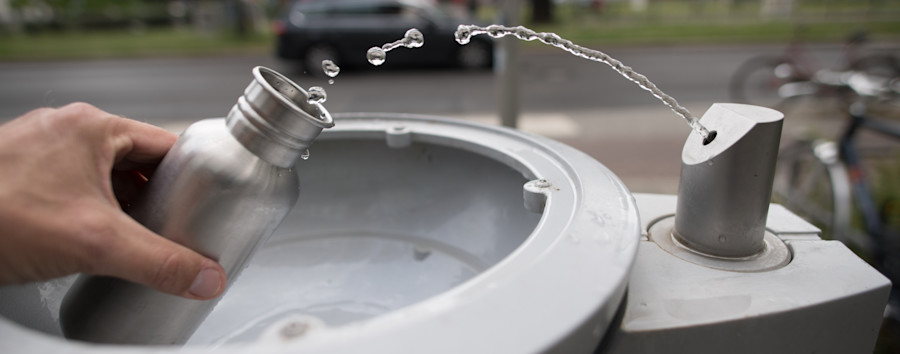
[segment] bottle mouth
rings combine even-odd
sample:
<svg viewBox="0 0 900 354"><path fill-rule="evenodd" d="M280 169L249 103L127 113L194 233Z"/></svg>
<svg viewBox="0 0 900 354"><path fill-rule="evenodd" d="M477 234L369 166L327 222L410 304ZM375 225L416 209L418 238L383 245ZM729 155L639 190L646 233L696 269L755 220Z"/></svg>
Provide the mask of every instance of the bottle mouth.
<svg viewBox="0 0 900 354"><path fill-rule="evenodd" d="M299 113L300 117L320 128L329 128L334 126L333 118L326 108L320 103L310 103L308 92L288 78L273 70L262 66L257 66L252 71L254 77L257 83L272 95L272 97L280 102L290 110ZM279 126L283 126L290 130L293 124L284 124L283 119L278 119L278 117L270 117L269 122Z"/></svg>
<svg viewBox="0 0 900 354"><path fill-rule="evenodd" d="M259 66L252 69L253 79L238 99L225 120L232 134L248 149L267 161L283 167L292 165L314 141L323 129L334 127L334 119L321 103L310 102L308 92L289 79L271 69Z"/></svg>

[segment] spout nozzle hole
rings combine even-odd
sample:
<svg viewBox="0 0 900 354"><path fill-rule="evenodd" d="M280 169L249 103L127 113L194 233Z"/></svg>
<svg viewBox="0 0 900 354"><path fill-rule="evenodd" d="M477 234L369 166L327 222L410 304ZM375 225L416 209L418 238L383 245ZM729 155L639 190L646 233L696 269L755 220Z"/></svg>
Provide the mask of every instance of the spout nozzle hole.
<svg viewBox="0 0 900 354"><path fill-rule="evenodd" d="M703 142L702 142L704 146L709 144L710 143L715 139L717 135L717 131L710 131L706 138L703 139Z"/></svg>

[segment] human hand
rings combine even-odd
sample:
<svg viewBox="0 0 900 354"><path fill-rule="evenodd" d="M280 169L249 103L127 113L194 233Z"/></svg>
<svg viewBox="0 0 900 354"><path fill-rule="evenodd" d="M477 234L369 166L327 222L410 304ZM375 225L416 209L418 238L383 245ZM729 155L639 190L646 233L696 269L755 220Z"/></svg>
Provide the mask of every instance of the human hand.
<svg viewBox="0 0 900 354"><path fill-rule="evenodd" d="M194 299L209 299L220 295L226 284L225 272L216 262L154 233L142 226L122 211L114 193L111 175L114 171L138 171L159 162L176 140L176 136L158 127L116 116L84 103L74 103L58 109L41 108L0 126L0 285L39 281L79 272L95 275L114 276L155 288L164 292Z"/></svg>

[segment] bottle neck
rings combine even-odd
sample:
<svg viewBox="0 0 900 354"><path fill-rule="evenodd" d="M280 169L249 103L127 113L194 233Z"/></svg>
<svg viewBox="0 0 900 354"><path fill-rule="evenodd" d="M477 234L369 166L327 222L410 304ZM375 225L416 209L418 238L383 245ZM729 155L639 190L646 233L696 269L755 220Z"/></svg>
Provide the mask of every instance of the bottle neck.
<svg viewBox="0 0 900 354"><path fill-rule="evenodd" d="M267 68L257 67L253 69L254 79L245 90L227 116L226 123L234 137L247 149L265 161L281 167L291 167L312 143L324 128L331 128L334 124L329 112L320 104L308 102L307 92L285 77Z"/></svg>

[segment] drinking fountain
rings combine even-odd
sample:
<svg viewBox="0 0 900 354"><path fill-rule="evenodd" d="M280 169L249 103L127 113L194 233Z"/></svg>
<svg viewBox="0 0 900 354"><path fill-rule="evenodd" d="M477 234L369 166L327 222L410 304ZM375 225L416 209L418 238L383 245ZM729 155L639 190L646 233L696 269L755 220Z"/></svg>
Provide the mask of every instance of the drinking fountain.
<svg viewBox="0 0 900 354"><path fill-rule="evenodd" d="M555 140L511 129L430 116L378 113L333 114L335 126L322 132L308 158L294 164L301 186L300 200L271 237L266 240L184 346L102 344L65 339L60 329L60 303L74 281L72 276L48 281L0 288L0 352L137 353L254 352L293 353L656 353L660 352L717 353L872 352L891 283L838 241L821 240L819 230L780 206L768 203L782 115L776 111L754 106L715 103L699 121L717 132L710 142L691 134L682 153L682 175L678 196L631 193L613 172L586 154Z"/></svg>

